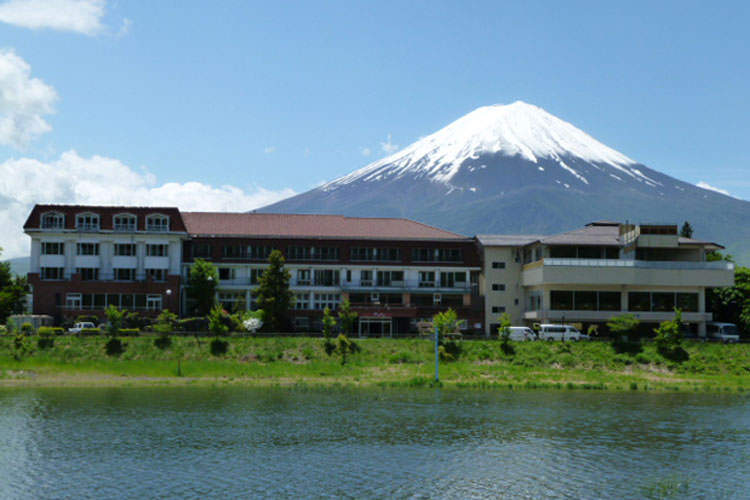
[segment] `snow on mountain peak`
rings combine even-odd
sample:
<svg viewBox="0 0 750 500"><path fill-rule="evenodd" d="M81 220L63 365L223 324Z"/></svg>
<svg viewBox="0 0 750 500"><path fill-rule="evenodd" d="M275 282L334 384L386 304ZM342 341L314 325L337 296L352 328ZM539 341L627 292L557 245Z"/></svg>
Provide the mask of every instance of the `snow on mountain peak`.
<svg viewBox="0 0 750 500"><path fill-rule="evenodd" d="M599 142L581 130L538 107L521 101L517 101L511 104L483 106L471 112L438 131L389 156L377 161L322 187L328 189L357 180L379 180L385 177L398 177L411 173L421 173L438 182L448 182L459 170L464 161L485 154L500 153L509 156L519 156L534 163L541 159L552 159L585 183L586 179L564 163L563 159L573 157L589 163L606 164L632 177L641 177L648 181L637 169L631 168L637 162Z"/></svg>

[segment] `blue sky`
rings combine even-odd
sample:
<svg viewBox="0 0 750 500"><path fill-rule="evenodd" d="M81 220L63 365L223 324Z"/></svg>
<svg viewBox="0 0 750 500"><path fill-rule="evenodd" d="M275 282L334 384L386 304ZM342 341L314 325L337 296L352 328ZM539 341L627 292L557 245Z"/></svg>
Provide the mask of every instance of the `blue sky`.
<svg viewBox="0 0 750 500"><path fill-rule="evenodd" d="M186 209L244 210L252 208L345 174L442 127L479 106L523 100L539 106L582 129L604 143L653 168L692 183L703 182L750 200L748 134L750 63L749 4L745 2L528 2L349 1L321 2L34 0L0 1L0 133L0 171L6 183L0 190L0 217L20 226L33 202L177 204ZM0 239L6 257L26 253L27 243L15 229Z"/></svg>

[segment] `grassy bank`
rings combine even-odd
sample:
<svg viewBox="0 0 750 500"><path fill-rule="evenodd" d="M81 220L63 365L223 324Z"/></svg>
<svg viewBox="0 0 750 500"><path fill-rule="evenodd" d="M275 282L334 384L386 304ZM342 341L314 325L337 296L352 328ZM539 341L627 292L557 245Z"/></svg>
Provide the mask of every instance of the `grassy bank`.
<svg viewBox="0 0 750 500"><path fill-rule="evenodd" d="M18 360L13 357L12 337L4 336L0 338L0 386L116 385L241 384L255 386L299 385L310 386L414 387L431 385L434 372L433 344L426 339L355 339L361 351L348 356L343 366L339 354L327 355L321 338L227 338L228 348L226 355L214 356L209 353L210 338L174 337L171 348L161 350L154 346L154 337L123 338L127 345L123 354L116 356L105 355L106 337L56 337L52 348L39 349L36 337L26 339L27 352ZM610 344L602 342L560 343L542 342L513 343L514 352L504 352L499 341L463 341L461 354L456 361L440 363L441 384L448 387L519 389L582 389L670 391L750 391L750 345L727 345L685 342L685 347L690 356L687 361L676 363L661 356L652 344L646 344L638 354L616 353Z"/></svg>

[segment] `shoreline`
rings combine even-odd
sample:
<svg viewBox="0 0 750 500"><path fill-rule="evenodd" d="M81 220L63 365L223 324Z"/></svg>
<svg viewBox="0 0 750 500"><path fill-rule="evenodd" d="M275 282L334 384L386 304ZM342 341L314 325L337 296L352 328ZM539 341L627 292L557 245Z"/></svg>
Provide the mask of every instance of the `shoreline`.
<svg viewBox="0 0 750 500"><path fill-rule="evenodd" d="M440 384L434 384L434 348L430 340L418 339L354 339L361 351L348 355L344 365L337 354L326 355L321 338L255 338L227 337L228 352L220 357L209 354L209 339L174 337L172 348L162 350L153 346L153 337L122 338L127 345L122 356L109 356L104 353L105 337L56 337L52 349L35 348L34 337L29 342L29 352L18 361L11 354L10 338L0 337L0 388L113 387L208 387L219 386L299 388L329 390L341 389L440 388L466 390L585 390L659 392L701 392L750 393L750 344L724 345L686 342L685 347L690 354L689 361L678 363L664 360L648 342L637 354L616 353L611 345L603 342L558 343L546 342L513 343L513 353L504 353L498 340L468 340L462 342L462 351L457 360L440 362Z"/></svg>

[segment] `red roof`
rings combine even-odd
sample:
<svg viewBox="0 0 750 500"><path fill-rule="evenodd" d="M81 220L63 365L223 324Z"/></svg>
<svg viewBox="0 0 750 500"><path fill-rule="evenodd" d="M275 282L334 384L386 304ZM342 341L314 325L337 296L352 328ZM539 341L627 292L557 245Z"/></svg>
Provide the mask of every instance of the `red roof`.
<svg viewBox="0 0 750 500"><path fill-rule="evenodd" d="M181 212L189 234L196 236L241 236L351 238L408 239L466 239L466 236L440 229L407 219L387 218L361 218L336 215L242 213L192 212Z"/></svg>

